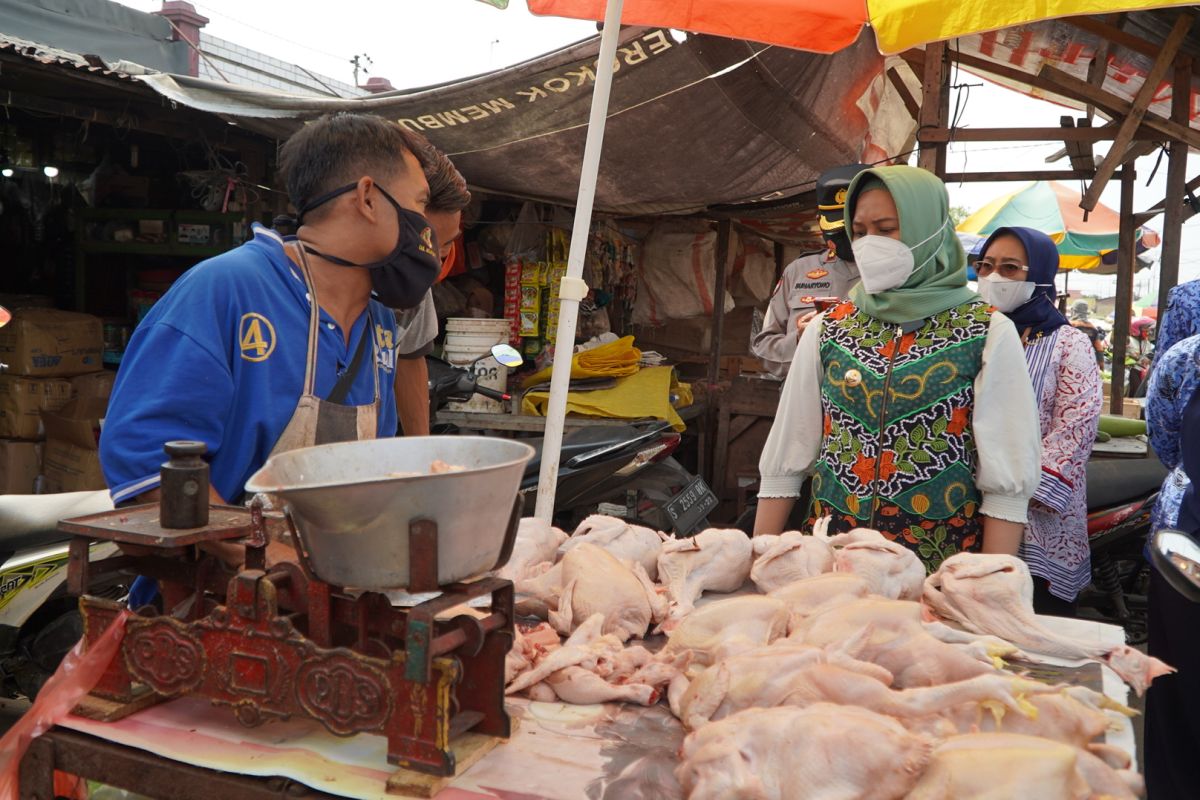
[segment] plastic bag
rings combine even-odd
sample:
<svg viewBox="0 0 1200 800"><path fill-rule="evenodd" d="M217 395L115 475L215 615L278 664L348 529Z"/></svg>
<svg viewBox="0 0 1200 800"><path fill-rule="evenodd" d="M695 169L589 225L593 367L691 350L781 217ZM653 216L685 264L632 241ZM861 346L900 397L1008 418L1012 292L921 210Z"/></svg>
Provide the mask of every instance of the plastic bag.
<svg viewBox="0 0 1200 800"><path fill-rule="evenodd" d="M65 657L54 674L45 684L30 708L0 740L0 800L19 800L19 768L20 762L33 739L51 729L76 706L81 699L97 684L115 655L123 639L129 612L122 610L91 648L85 652L82 638Z"/></svg>

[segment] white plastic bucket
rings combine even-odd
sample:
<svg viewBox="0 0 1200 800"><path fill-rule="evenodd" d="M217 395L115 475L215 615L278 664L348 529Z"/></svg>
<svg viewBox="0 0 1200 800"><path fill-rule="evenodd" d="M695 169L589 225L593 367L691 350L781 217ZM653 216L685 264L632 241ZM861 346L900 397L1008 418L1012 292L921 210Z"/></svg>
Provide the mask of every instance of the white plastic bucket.
<svg viewBox="0 0 1200 800"><path fill-rule="evenodd" d="M502 392L507 388L508 368L498 363L490 354L491 347L508 342L511 321L504 319L449 318L446 323L446 335L444 345L444 357L453 366L470 367L476 377L477 384ZM449 410L480 413L502 413L506 410L500 402L476 394L466 403L451 402L447 406Z"/></svg>

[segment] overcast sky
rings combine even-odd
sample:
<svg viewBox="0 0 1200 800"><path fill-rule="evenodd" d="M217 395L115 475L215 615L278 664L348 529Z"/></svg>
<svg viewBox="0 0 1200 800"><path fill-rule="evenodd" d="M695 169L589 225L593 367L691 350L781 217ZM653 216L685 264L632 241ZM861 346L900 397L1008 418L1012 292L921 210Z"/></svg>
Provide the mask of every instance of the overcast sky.
<svg viewBox="0 0 1200 800"><path fill-rule="evenodd" d="M522 0L513 0L504 12L476 0L402 0L386 4L375 0L224 0L192 1L198 11L211 19L205 31L346 82L352 81L351 57L360 53L371 57L370 74L388 78L398 88L424 86L484 72L518 62L594 34L595 23L532 16ZM1004 127L1019 119L1021 126L1057 126L1063 108L988 83L970 90L959 124L977 127ZM979 171L1065 169L1070 165L1065 159L1047 166L1044 159L1061 147L1061 143L952 144L948 171ZM974 183L949 186L951 202L974 211L996 196L1016 190L1022 183ZM1134 208L1140 211L1165 195L1166 158L1150 186L1145 185L1157 156L1140 158ZM1200 276L1200 214L1184 226L1180 272L1184 280ZM1071 279L1071 287L1110 295L1114 279L1092 276ZM161 8L161 0L118 0L124 4L147 12ZM1115 209L1119 207L1119 182L1112 181L1101 200ZM1153 275L1138 278L1139 293L1154 290ZM965 73L953 76L952 83L984 83ZM1200 156L1189 156L1189 178L1200 169ZM1162 216L1149 223L1161 231ZM1104 145L1096 146L1097 155L1104 153Z"/></svg>

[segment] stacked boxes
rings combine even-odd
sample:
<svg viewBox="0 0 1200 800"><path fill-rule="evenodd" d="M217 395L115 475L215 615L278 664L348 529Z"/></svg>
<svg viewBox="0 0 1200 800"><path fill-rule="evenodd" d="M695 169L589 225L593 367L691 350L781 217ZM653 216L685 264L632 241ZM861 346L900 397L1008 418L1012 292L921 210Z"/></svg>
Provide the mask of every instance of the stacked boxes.
<svg viewBox="0 0 1200 800"><path fill-rule="evenodd" d="M57 419L77 414L78 394L86 393L91 401L86 413L93 414L98 404L106 404L112 373L102 373L103 332L101 319L88 315L43 308L23 308L15 310L11 322L0 330L0 361L7 365L7 373L0 376L0 494L32 494L39 474L45 474L48 488L53 482L49 450L62 450L60 438L54 434ZM85 454L73 453L72 457L87 473L82 480L68 481L72 489L103 489L95 435L91 435L91 446Z"/></svg>

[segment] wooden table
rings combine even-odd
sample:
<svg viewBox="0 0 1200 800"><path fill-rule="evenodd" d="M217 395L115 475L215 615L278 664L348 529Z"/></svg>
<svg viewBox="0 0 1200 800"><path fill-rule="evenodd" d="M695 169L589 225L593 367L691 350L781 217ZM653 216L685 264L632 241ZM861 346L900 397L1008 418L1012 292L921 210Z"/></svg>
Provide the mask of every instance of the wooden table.
<svg viewBox="0 0 1200 800"><path fill-rule="evenodd" d="M53 731L35 741L21 763L21 798L50 800L53 768L114 784L148 796L170 800L262 800L287 797L309 798L345 797L357 800L394 800L386 786L395 769L386 763L386 739L369 733L345 738L329 735L316 721L294 719L246 729L238 725L229 709L214 707L202 699L183 697L144 710L113 724L68 715ZM615 704L576 706L509 698L509 713L521 721L512 737L460 772L437 796L444 800L493 800L497 797L549 800L590 797L599 800L621 800L634 796L679 800L682 795L672 773L684 732L663 702L647 708ZM1039 616L1040 621L1054 632L1115 646L1125 641L1120 627L1082 620ZM1114 718L1119 727L1106 733L1106 742L1134 755L1134 737L1130 720ZM1126 686L1106 667L1101 668L1103 692L1121 704L1127 700ZM708 595L700 601L713 601L728 595Z"/></svg>

